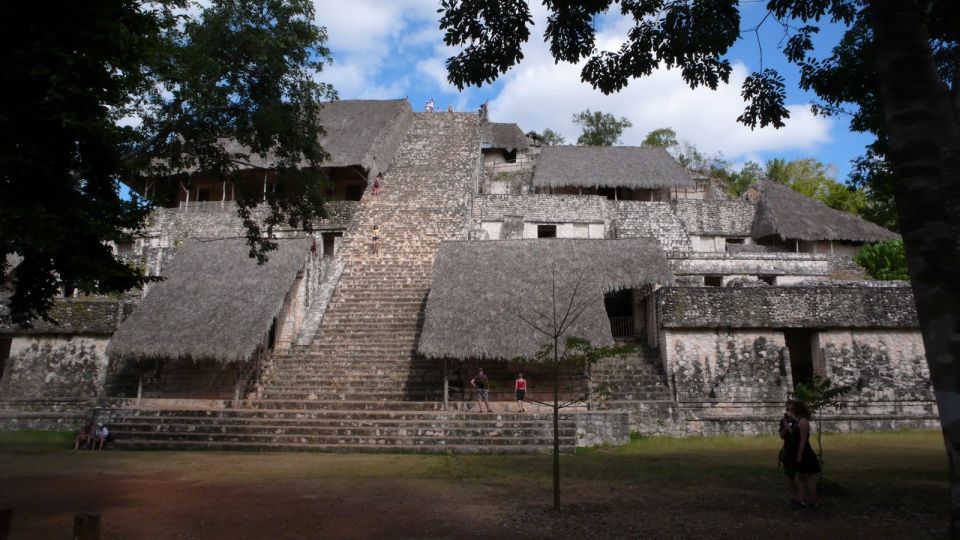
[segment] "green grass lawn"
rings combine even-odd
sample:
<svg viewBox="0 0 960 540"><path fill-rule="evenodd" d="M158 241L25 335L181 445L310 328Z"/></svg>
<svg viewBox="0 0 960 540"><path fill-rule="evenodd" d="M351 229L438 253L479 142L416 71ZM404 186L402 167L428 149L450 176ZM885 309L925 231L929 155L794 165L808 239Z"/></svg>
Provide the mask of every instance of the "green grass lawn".
<svg viewBox="0 0 960 540"><path fill-rule="evenodd" d="M486 511L521 520L550 521L551 460L549 455L459 455L194 452L72 451L72 434L35 432L0 433L0 486L8 480L58 478L73 474L118 478L147 478L189 483L194 489L274 491L282 496L296 497L322 489L337 494L349 513L351 496L378 503L380 486L392 486L389 491L413 489L412 499L434 495L443 500L483 501L493 506ZM665 530L681 530L681 536L704 537L728 529L733 536L745 534L779 536L784 517L796 519L787 506L786 480L775 462L780 442L776 437L642 438L623 446L585 450L562 457L563 503L596 510L586 516L571 510L565 518L579 514L575 523L557 522L552 533L563 537L582 521L601 520L591 527L609 527L613 536L639 531L656 538ZM828 435L824 436L825 478L835 489L823 498L818 525L804 524L798 532L816 534L817 528L827 526L837 531L836 537L858 536L869 532L876 537L937 537L948 520L947 472L941 434L933 431ZM705 518L714 529L698 528Z"/></svg>

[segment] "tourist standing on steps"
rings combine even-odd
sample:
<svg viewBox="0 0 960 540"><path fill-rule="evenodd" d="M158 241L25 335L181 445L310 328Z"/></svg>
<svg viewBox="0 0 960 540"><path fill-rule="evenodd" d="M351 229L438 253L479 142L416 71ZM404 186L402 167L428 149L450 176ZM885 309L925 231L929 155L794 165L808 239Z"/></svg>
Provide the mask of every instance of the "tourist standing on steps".
<svg viewBox="0 0 960 540"><path fill-rule="evenodd" d="M483 412L484 404L486 407L486 412L491 412L489 405L489 397L488 386L489 380L486 374L484 373L483 368L479 368L478 374L470 382L477 390L477 399L480 412Z"/></svg>
<svg viewBox="0 0 960 540"><path fill-rule="evenodd" d="M382 188L381 182L383 177L382 173L378 173L373 184L373 195L376 196L380 195Z"/></svg>
<svg viewBox="0 0 960 540"><path fill-rule="evenodd" d="M433 99L429 99L426 103L425 106L425 112L432 112L434 111L435 103Z"/></svg>
<svg viewBox="0 0 960 540"><path fill-rule="evenodd" d="M372 253L376 254L379 253L380 243L380 234L378 225L374 225L373 229L372 242L371 246L372 248Z"/></svg>
<svg viewBox="0 0 960 540"><path fill-rule="evenodd" d="M527 381L523 377L523 373L518 373L516 378L515 385L515 393L518 404L519 412L525 412L524 405L527 387Z"/></svg>

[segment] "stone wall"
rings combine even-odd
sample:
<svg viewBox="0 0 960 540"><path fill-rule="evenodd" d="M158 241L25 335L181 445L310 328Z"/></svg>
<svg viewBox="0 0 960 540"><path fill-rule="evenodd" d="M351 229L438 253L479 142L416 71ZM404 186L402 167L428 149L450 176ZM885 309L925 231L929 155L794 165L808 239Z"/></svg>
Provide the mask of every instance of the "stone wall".
<svg viewBox="0 0 960 540"><path fill-rule="evenodd" d="M920 330L872 330L830 330L818 332L816 338L827 376L837 385L850 385L854 389L845 399L874 401L919 400L934 400L933 391Z"/></svg>
<svg viewBox="0 0 960 540"><path fill-rule="evenodd" d="M894 328L904 329L918 327L912 291L909 287L891 286L824 286L760 287L742 288L694 287L664 287L657 291L658 318L664 327L677 328Z"/></svg>
<svg viewBox="0 0 960 540"><path fill-rule="evenodd" d="M220 238L244 236L245 232L242 222L237 215L235 203L212 202L193 208L157 208L152 212L144 233L145 238L162 238L161 245L168 247L174 243L189 238ZM359 201L327 201L326 206L329 217L313 225L316 230L346 228L359 205ZM265 205L255 209L252 215L260 220L267 215L268 209ZM157 245L155 241L149 245Z"/></svg>
<svg viewBox="0 0 960 540"><path fill-rule="evenodd" d="M109 336L87 336L63 334L59 335L29 335L14 337L11 342L10 352L0 385L0 396L4 399L37 399L74 397L79 398L100 396L104 385L108 363L105 351Z"/></svg>
<svg viewBox="0 0 960 540"><path fill-rule="evenodd" d="M506 216L520 216L526 222L565 223L608 223L610 218L610 202L605 197L595 196L560 195L544 195L482 195L474 199L473 219L477 221L503 221Z"/></svg>
<svg viewBox="0 0 960 540"><path fill-rule="evenodd" d="M574 414L576 426L576 447L592 447L604 445L621 445L629 442L630 430L629 414L625 412L595 412L579 411Z"/></svg>
<svg viewBox="0 0 960 540"><path fill-rule="evenodd" d="M668 381L675 397L679 401L715 400L724 402L745 401L783 401L792 387L792 376L782 353L785 343L782 333L768 330L732 330L726 331L690 329L664 330L661 334L661 353Z"/></svg>
<svg viewBox="0 0 960 540"><path fill-rule="evenodd" d="M614 201L615 207L614 218L614 224L617 238L626 238L647 237L656 238L665 252L680 251L693 251L690 239L683 225L674 214L670 202Z"/></svg>
<svg viewBox="0 0 960 540"><path fill-rule="evenodd" d="M755 211L755 207L747 201L739 199L731 200L711 200L675 200L671 203L674 212L690 234L732 237L746 237L750 235L751 227Z"/></svg>
<svg viewBox="0 0 960 540"><path fill-rule="evenodd" d="M669 402L636 402L622 408L630 412L630 431L646 435L673 436L702 436L733 435L738 436L775 435L784 407L783 400L771 401L737 402L701 401ZM940 425L936 403L932 401L899 401L895 402L848 402L842 411L829 411L824 413L821 419L821 429L825 432L895 431L905 429L939 429Z"/></svg>
<svg viewBox="0 0 960 540"><path fill-rule="evenodd" d="M122 321L131 313L135 306L132 302L114 300L100 297L82 297L80 298L61 298L56 300L49 313L50 321L39 319L32 321L30 327L22 327L11 324L0 325L0 336L38 335L43 334L94 334L111 335ZM7 304L0 302L0 309L5 309Z"/></svg>
<svg viewBox="0 0 960 540"><path fill-rule="evenodd" d="M668 257L674 274L678 276L689 275L742 275L826 277L833 274L837 264L836 257L824 255L785 253L704 253L685 253Z"/></svg>

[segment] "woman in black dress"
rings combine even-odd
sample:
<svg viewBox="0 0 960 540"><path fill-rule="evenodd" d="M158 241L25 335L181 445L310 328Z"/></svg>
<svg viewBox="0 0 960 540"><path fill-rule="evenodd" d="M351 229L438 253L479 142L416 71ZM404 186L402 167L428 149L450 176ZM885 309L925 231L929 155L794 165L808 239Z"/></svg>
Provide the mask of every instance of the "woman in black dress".
<svg viewBox="0 0 960 540"><path fill-rule="evenodd" d="M788 409L789 419L787 429L784 430L784 468L795 470L798 480L800 506L816 506L816 475L821 471L819 461L809 442L810 431L810 411L804 402L797 400L792 400Z"/></svg>

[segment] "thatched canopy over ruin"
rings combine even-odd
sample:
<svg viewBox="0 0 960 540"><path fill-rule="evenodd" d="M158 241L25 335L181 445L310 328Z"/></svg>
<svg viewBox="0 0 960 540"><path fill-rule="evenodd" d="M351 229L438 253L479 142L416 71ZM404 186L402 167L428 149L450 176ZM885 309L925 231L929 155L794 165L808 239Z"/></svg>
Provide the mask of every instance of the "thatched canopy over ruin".
<svg viewBox="0 0 960 540"><path fill-rule="evenodd" d="M686 169L664 149L651 147L589 146L544 146L533 179L534 186L539 188L584 187L598 187L648 189L683 187L694 188L695 184Z"/></svg>
<svg viewBox="0 0 960 540"><path fill-rule="evenodd" d="M191 240L179 247L163 275L166 279L153 287L135 310L120 326L107 348L108 355L126 359L185 359L227 362L250 360L268 334L274 319L280 312L287 294L292 288L298 273L304 268L313 240L303 239L278 240L278 249L269 253L269 261L261 266L249 254L249 248L243 239L230 239L211 241Z"/></svg>
<svg viewBox="0 0 960 540"><path fill-rule="evenodd" d="M874 242L897 238L896 234L884 228L848 213L832 209L821 202L805 196L788 187L769 181L763 181L751 188L747 195L756 202L756 211L751 230L751 237L760 238L773 236L785 240L819 241L824 240L864 242Z"/></svg>
<svg viewBox="0 0 960 540"><path fill-rule="evenodd" d="M529 148L529 143L525 135L516 123L500 123L486 122L481 127L482 141L484 148L497 149L501 149L510 152L518 150L525 150Z"/></svg>
<svg viewBox="0 0 960 540"><path fill-rule="evenodd" d="M434 277L426 308L425 322L419 345L420 352L431 358L469 358L510 359L520 355L533 355L547 338L532 328L524 319L539 325L551 326L555 285L557 306L562 313L572 301L585 306L583 312L565 335L587 339L597 346L612 345L613 339L603 300L603 292L668 283L673 279L667 261L656 240L645 238L614 240L554 239L509 240L492 242L472 241L445 242L441 244L434 265Z"/></svg>
<svg viewBox="0 0 960 540"><path fill-rule="evenodd" d="M358 166L372 174L385 171L395 154L413 119L413 113L407 99L392 100L346 100L324 103L319 115L319 121L325 132L320 141L323 148L330 156L322 165L326 167L343 167ZM269 161L253 154L250 158L251 164L257 167L269 166ZM232 152L245 152L245 148L235 142L225 147Z"/></svg>

